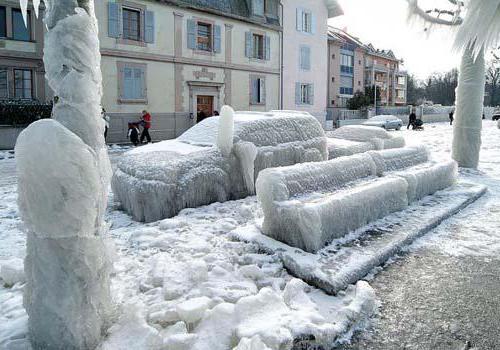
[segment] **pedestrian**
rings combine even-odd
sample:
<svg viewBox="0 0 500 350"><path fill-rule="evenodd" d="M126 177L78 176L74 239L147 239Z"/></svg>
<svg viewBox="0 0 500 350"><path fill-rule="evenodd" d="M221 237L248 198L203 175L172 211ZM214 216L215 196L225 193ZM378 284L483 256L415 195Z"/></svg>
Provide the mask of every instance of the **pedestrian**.
<svg viewBox="0 0 500 350"><path fill-rule="evenodd" d="M59 98L58 96L54 96L53 99L52 107L51 112L51 118L54 118L54 112L57 102L58 104Z"/></svg>
<svg viewBox="0 0 500 350"><path fill-rule="evenodd" d="M219 113L216 109L214 112L214 116L219 116Z"/></svg>
<svg viewBox="0 0 500 350"><path fill-rule="evenodd" d="M452 109L449 113L450 126L451 124L452 126L454 119L454 110Z"/></svg>
<svg viewBox="0 0 500 350"><path fill-rule="evenodd" d="M197 121L195 122L199 123L205 119L207 118L207 116L203 110L199 110L201 111L198 111L197 116Z"/></svg>
<svg viewBox="0 0 500 350"><path fill-rule="evenodd" d="M413 107L409 116L409 121L407 127L407 131L411 125L413 128L415 121L416 123L417 117L415 113Z"/></svg>
<svg viewBox="0 0 500 350"><path fill-rule="evenodd" d="M104 121L105 125L104 136L105 140L106 140L109 127L109 124L110 120L108 115L107 117L106 110L103 108L102 107L101 115Z"/></svg>
<svg viewBox="0 0 500 350"><path fill-rule="evenodd" d="M128 123L128 132L127 136L132 144L136 147L139 143L139 132L138 125L135 123Z"/></svg>
<svg viewBox="0 0 500 350"><path fill-rule="evenodd" d="M147 139L147 143L151 143L151 137L149 133L149 129L151 128L151 121L152 117L151 117L150 113L145 110L142 111L141 121L143 128L143 130L140 137L140 143L143 143L144 139Z"/></svg>

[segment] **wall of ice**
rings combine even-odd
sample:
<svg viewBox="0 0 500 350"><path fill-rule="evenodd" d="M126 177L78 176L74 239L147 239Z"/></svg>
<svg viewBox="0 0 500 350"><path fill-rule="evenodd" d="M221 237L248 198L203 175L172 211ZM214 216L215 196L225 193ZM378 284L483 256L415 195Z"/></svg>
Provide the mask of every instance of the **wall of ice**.
<svg viewBox="0 0 500 350"><path fill-rule="evenodd" d="M429 162L428 151L424 146L378 151L373 151L323 162L299 164L287 167L266 169L261 172L257 180L256 187L257 196L264 212L262 231L267 235L275 239L310 252L314 252L320 249L331 240L342 236L390 213L404 209L410 203L451 185L455 182L457 175L456 163L452 161L440 164Z"/></svg>
<svg viewBox="0 0 500 350"><path fill-rule="evenodd" d="M148 222L174 216L182 209L235 199L243 198L255 193L254 183L260 171L266 168L292 165L297 163L322 161L327 159L328 153L323 129L315 118L306 114L286 113L256 113L247 112L234 114L234 125L233 146L228 156L224 156L217 145L220 117L208 118L187 131L174 142L168 141L142 147L138 151L125 154L117 167L112 180L113 191L123 208L133 216L135 220ZM183 153L183 146L190 149Z"/></svg>

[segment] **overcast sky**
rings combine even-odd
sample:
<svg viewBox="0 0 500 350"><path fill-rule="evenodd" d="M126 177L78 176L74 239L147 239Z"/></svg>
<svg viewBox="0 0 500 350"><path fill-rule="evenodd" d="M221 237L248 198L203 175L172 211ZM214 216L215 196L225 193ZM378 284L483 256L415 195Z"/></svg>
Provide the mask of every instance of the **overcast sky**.
<svg viewBox="0 0 500 350"><path fill-rule="evenodd" d="M393 50L397 57L403 59L405 63L404 68L410 73L414 74L419 78L424 78L434 72L447 71L458 66L459 62L458 56L452 52L451 47L452 40L445 29L428 35L424 31L422 26L410 26L406 23L407 13L407 0L339 0L346 15L330 20L329 24L348 31L351 34L357 37L367 44L372 43L376 48ZM423 8L434 8L441 0L419 0Z"/></svg>

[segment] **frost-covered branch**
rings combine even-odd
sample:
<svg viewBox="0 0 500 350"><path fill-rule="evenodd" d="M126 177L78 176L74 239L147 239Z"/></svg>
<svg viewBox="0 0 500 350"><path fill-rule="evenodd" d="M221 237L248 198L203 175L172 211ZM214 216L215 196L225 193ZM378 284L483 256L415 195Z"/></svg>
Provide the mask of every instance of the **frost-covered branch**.
<svg viewBox="0 0 500 350"><path fill-rule="evenodd" d="M457 8L455 11L438 9L430 10L425 10L420 7L417 0L407 0L409 5L409 10L410 16L415 16L431 24L434 24L450 26L457 26L462 24L463 20L460 16L462 6L460 1L455 1ZM446 19L439 17L444 14L445 15L453 16L451 19ZM433 16L432 13L437 13L437 16ZM453 0L449 1L453 3Z"/></svg>

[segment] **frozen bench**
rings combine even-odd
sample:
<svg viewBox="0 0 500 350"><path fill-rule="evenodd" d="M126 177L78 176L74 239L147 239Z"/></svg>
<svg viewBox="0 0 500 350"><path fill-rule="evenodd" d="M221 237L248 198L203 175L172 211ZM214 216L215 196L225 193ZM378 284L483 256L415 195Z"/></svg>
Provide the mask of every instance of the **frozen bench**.
<svg viewBox="0 0 500 350"><path fill-rule="evenodd" d="M411 202L452 185L456 177L456 162L448 162L441 164L430 163L427 150L423 147L410 147L402 149L369 152L322 162L301 164L287 167L266 169L260 173L256 185L257 195L264 212L263 233L286 244L314 253L333 239L341 237L352 231L393 212L402 210Z"/></svg>

